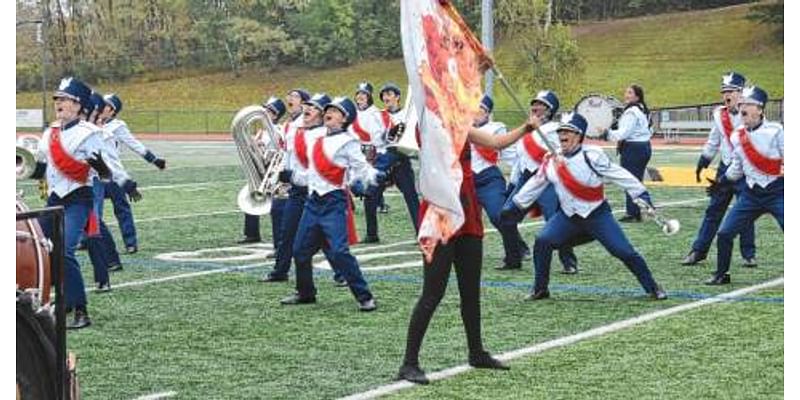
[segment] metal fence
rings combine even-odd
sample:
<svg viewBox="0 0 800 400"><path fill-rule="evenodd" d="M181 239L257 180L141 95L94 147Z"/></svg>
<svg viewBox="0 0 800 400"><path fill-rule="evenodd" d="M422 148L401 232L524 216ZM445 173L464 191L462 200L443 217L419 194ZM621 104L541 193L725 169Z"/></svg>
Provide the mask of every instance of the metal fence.
<svg viewBox="0 0 800 400"><path fill-rule="evenodd" d="M707 130L704 132L694 132L701 130L692 127L703 127L702 122L710 123L713 119L713 110L722 103L710 103L688 106L668 107L653 109L650 115L653 125L654 135L670 135L668 131L674 129L680 132L676 133L683 135L691 135L700 133L707 134ZM770 100L765 107L765 116L767 120L783 123L784 113L784 103L783 98L779 99ZM687 127L681 132L680 125ZM692 122L699 122L702 124L692 124Z"/></svg>
<svg viewBox="0 0 800 400"><path fill-rule="evenodd" d="M229 132L231 120L238 110L126 110L123 114L123 118L134 133L195 133L204 134ZM721 103L704 104L658 108L651 111L654 133L656 137L685 136L694 136L707 133L704 123L711 122L713 110ZM783 98L769 101L765 109L765 113L768 120L783 122L784 111ZM499 109L494 111L494 118L511 126L516 126L522 119L521 113L515 110L505 109ZM688 128L670 132L665 126L680 126L684 124ZM20 128L19 131L40 131L40 129L26 129Z"/></svg>

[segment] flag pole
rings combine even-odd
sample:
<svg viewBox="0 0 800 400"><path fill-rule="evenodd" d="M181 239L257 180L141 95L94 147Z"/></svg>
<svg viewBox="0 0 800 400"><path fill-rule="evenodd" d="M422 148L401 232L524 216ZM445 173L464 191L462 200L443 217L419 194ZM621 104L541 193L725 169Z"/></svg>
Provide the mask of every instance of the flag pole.
<svg viewBox="0 0 800 400"><path fill-rule="evenodd" d="M502 73L497 67L493 58L488 55L485 48L478 39L449 0L439 0L439 3L452 19L465 33L468 44L472 47L474 51L480 54L483 58L489 62L489 66L496 76L519 110L525 118L529 117L526 108L522 104L519 99ZM538 127L535 131L551 153L557 154L555 148L545 136Z"/></svg>

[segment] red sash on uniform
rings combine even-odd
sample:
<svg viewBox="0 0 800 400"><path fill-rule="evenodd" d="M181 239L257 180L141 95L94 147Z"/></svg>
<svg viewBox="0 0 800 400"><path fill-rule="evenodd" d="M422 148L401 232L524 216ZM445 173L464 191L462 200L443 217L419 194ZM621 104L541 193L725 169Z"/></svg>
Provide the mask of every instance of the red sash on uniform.
<svg viewBox="0 0 800 400"><path fill-rule="evenodd" d="M307 151L307 147L305 139L305 128L298 128L295 134L294 143L294 149L299 162L304 168L308 168L309 162Z"/></svg>
<svg viewBox="0 0 800 400"><path fill-rule="evenodd" d="M359 118L357 117L353 123L352 126L354 131L362 142L371 142L371 135L365 130L361 127L359 122Z"/></svg>
<svg viewBox="0 0 800 400"><path fill-rule="evenodd" d="M330 183L336 186L341 187L344 181L345 168L335 164L325 155L323 147L324 137L318 138L313 147L313 156L315 169L320 175ZM357 244L359 240L356 229L352 205L352 201L350 197L349 191L345 191L347 199L346 202L346 212L348 239L349 244Z"/></svg>
<svg viewBox="0 0 800 400"><path fill-rule="evenodd" d="M49 148L53 161L54 165L59 171L62 174L73 181L84 184L88 182L88 175L90 167L88 163L73 158L63 147L60 140L60 127L51 127L51 138Z"/></svg>
<svg viewBox="0 0 800 400"><path fill-rule="evenodd" d="M727 107L724 106L720 108L720 120L723 128L723 132L727 140L729 145L731 144L731 135L734 131L734 127Z"/></svg>
<svg viewBox="0 0 800 400"><path fill-rule="evenodd" d="M76 159L64 149L60 140L60 135L61 131L59 127L51 127L51 134L49 148L54 165L59 171L62 174L73 181L84 184L88 182L88 176L90 167L88 163ZM84 231L87 236L94 237L100 234L99 224L97 216L93 208L90 209L88 218L85 226Z"/></svg>
<svg viewBox="0 0 800 400"><path fill-rule="evenodd" d="M604 189L603 184L594 187L588 186L577 180L571 173L564 162L555 161L557 174L564 187L575 197L583 201L592 202L596 202L604 200Z"/></svg>
<svg viewBox="0 0 800 400"><path fill-rule="evenodd" d="M745 155L750 163L763 173L768 175L779 176L781 175L781 169L783 162L783 158L770 158L761 154L755 147L751 141L744 128L739 129L739 139Z"/></svg>
<svg viewBox="0 0 800 400"><path fill-rule="evenodd" d="M548 151L547 149L543 148L535 141L533 137L533 133L525 135L522 140L525 149L530 158L540 163L541 163Z"/></svg>
<svg viewBox="0 0 800 400"><path fill-rule="evenodd" d="M316 171L326 180L333 185L340 187L342 186L344 180L345 168L335 164L325 155L323 147L324 137L325 136L318 138L313 147L313 155Z"/></svg>
<svg viewBox="0 0 800 400"><path fill-rule="evenodd" d="M496 164L498 160L499 156L499 152L491 148L477 145L475 145L475 149L481 156L483 158L488 162L492 164Z"/></svg>
<svg viewBox="0 0 800 400"><path fill-rule="evenodd" d="M381 113L381 118L385 129L388 129L392 127L392 122L390 113L386 110L382 110Z"/></svg>

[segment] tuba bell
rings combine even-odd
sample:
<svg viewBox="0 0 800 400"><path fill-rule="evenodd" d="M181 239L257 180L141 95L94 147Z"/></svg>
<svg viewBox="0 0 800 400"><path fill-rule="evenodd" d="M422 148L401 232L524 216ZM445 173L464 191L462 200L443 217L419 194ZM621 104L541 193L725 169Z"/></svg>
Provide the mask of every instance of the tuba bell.
<svg viewBox="0 0 800 400"><path fill-rule="evenodd" d="M243 108L236 114L231 123L231 131L247 181L246 185L238 192L237 203L242 212L253 215L264 215L270 212L273 197L284 198L288 196L288 186L278 181L279 172L284 169L286 153L281 148L279 134L262 106L252 105ZM256 141L256 136L264 136L268 139L263 141L263 146Z"/></svg>
<svg viewBox="0 0 800 400"><path fill-rule="evenodd" d="M25 180L31 178L36 168L36 161L35 152L37 151L40 139L34 135L24 135L17 138L16 153L16 180Z"/></svg>

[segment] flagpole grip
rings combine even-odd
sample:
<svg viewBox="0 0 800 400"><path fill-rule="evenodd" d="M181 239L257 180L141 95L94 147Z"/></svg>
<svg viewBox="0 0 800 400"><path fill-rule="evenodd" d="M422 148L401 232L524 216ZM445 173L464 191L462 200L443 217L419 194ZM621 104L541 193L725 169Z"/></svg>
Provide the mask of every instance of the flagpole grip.
<svg viewBox="0 0 800 400"><path fill-rule="evenodd" d="M528 113L512 89L502 73L493 63L491 69L496 75L496 77L501 83L518 108L518 109L526 119L528 117ZM538 127L535 131L551 153L556 155L556 151L554 147L541 131Z"/></svg>

